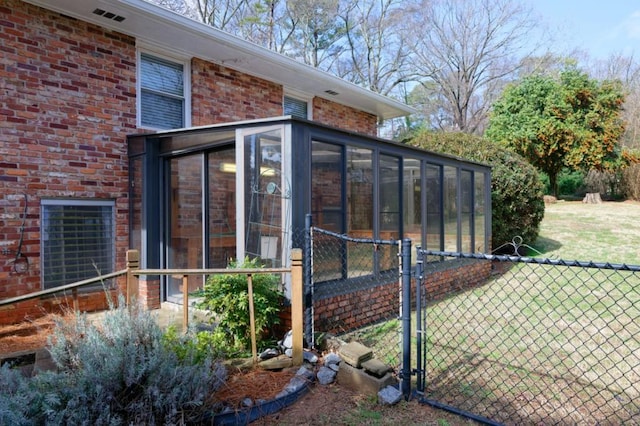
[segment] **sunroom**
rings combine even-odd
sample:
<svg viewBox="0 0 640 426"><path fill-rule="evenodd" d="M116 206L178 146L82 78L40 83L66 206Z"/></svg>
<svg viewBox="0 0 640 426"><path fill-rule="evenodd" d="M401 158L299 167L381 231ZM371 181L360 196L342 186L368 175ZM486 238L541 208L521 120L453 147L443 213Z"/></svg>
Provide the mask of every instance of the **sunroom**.
<svg viewBox="0 0 640 426"><path fill-rule="evenodd" d="M394 239L410 238L413 245L436 250L474 252L488 252L491 224L490 170L488 166L430 152L386 140L344 131L309 121L288 116L131 136L128 140L130 163L130 247L140 251L142 268L225 268L232 259L259 258L264 265L271 267L288 266L291 248L303 246L306 215L311 215L314 226L359 238ZM160 285L162 301L181 303L180 280L168 276ZM189 282L194 289L202 285L202 280L194 279Z"/></svg>

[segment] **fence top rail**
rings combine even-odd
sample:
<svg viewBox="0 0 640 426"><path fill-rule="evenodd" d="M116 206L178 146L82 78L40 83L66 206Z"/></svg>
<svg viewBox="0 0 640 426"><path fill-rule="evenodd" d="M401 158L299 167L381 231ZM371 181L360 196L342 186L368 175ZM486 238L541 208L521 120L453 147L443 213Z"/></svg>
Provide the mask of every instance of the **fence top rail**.
<svg viewBox="0 0 640 426"><path fill-rule="evenodd" d="M450 257L470 259L474 259L509 262L513 262L528 263L544 265L561 266L586 268L597 269L604 269L622 271L640 272L640 265L632 265L602 262L556 259L529 257L525 257L509 255L495 255L479 253L466 253L442 251L425 250L418 248L418 255L442 257Z"/></svg>
<svg viewBox="0 0 640 426"><path fill-rule="evenodd" d="M98 282L128 274L128 269L122 270L103 275L69 284L49 289L47 289L31 293L2 300L0 300L0 306L7 305L24 301L68 290L72 290L81 287L97 283Z"/></svg>
<svg viewBox="0 0 640 426"><path fill-rule="evenodd" d="M386 240L380 239L360 238L350 237L347 235L334 232L320 228L315 227L311 227L312 232L317 232L332 236L346 241L357 243L366 243L384 245L397 245L400 240Z"/></svg>
<svg viewBox="0 0 640 426"><path fill-rule="evenodd" d="M221 274L243 274L247 275L279 273L287 273L291 272L291 268L214 268L210 269L139 269L131 270L131 274L138 276L143 275L198 275Z"/></svg>

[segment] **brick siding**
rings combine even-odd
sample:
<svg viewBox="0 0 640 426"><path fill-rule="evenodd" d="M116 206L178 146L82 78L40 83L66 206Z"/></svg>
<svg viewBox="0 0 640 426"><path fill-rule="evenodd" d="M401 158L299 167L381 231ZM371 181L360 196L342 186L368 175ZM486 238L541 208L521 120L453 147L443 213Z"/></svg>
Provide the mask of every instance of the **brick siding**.
<svg viewBox="0 0 640 426"><path fill-rule="evenodd" d="M399 311L398 288L398 281L365 288L351 293L325 298L321 300L314 301L314 320L317 332L328 332L338 334L391 318L397 315ZM441 299L451 294L480 286L488 279L491 273L491 261L457 262L453 261L440 264L437 270L425 274L426 299L431 302ZM415 308L415 280L412 280L412 303Z"/></svg>
<svg viewBox="0 0 640 426"><path fill-rule="evenodd" d="M15 0L5 0L0 8L0 94L0 204L2 211L0 218L0 239L13 254L17 249L25 193L29 199L22 252L30 259L28 273L16 274L12 268L13 256L0 254L0 299L41 290L40 265L40 203L42 198L102 199L115 201L116 229L116 269L124 267L124 256L128 243L128 181L126 135L136 130L135 90L135 40L125 35L114 32ZM43 307L60 306L61 300L59 296L24 303L1 310L0 322L6 323L40 315ZM80 294L80 308L84 310L100 309L105 305L102 292Z"/></svg>

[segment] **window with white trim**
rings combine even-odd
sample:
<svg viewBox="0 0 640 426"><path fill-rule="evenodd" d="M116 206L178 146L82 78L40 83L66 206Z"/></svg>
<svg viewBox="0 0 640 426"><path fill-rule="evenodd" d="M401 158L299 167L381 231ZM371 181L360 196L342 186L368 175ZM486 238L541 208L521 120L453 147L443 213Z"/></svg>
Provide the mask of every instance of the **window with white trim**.
<svg viewBox="0 0 640 426"><path fill-rule="evenodd" d="M113 272L115 265L115 203L111 201L101 201L42 199L41 204L41 243L42 281L44 289L53 288Z"/></svg>
<svg viewBox="0 0 640 426"><path fill-rule="evenodd" d="M295 117L306 119L310 119L309 112L309 102L306 100L293 97L285 95L283 99L283 111L284 115L289 115Z"/></svg>
<svg viewBox="0 0 640 426"><path fill-rule="evenodd" d="M187 80L186 76L187 68L186 64L162 58L146 53L141 52L139 64L139 112L140 126L158 129L171 129L187 127Z"/></svg>

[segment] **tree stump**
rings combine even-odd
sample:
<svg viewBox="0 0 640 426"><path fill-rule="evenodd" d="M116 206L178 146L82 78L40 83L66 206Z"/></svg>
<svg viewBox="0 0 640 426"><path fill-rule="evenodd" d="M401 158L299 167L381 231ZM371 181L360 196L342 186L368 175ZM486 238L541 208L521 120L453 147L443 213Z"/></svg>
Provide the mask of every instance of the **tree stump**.
<svg viewBox="0 0 640 426"><path fill-rule="evenodd" d="M599 204L603 203L601 198L600 193L586 193L585 197L584 197L582 202L586 204Z"/></svg>

